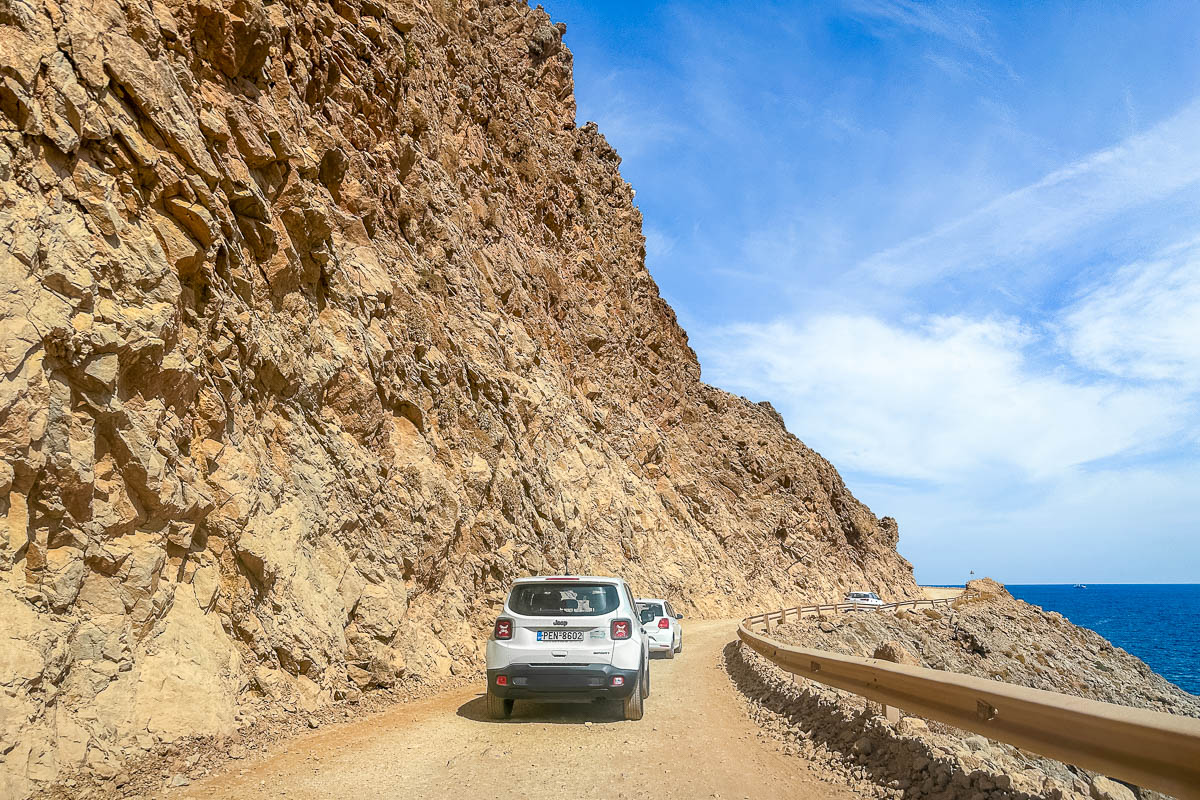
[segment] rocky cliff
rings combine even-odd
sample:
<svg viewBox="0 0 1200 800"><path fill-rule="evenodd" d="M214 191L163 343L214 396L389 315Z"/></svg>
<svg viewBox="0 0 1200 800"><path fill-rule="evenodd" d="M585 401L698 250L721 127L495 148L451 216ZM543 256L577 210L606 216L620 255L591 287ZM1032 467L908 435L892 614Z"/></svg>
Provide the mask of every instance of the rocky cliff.
<svg viewBox="0 0 1200 800"><path fill-rule="evenodd" d="M250 695L315 705L365 689L477 670L480 640L511 577L565 569L626 574L643 592L666 595L699 613L729 612L753 604L826 598L850 586L902 597L915 592L909 565L896 555L897 527L854 500L831 465L786 432L776 412L704 385L687 339L645 268L640 218L616 154L593 125L576 127L570 54L545 13L508 0L0 0L0 640L0 796L20 795L72 768L110 776L122 760L185 733L220 733L232 726L239 700Z"/></svg>

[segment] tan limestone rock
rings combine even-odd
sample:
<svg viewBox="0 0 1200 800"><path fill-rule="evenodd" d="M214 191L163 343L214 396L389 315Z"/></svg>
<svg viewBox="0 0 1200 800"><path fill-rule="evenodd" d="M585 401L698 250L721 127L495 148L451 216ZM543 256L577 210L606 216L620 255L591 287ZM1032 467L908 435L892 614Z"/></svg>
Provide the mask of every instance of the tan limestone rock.
<svg viewBox="0 0 1200 800"><path fill-rule="evenodd" d="M894 640L890 640L882 643L876 647L872 656L873 658L900 664L919 666L921 662L916 658L900 643Z"/></svg>
<svg viewBox="0 0 1200 800"><path fill-rule="evenodd" d="M1135 800L1135 795L1129 788L1106 777L1098 776L1092 780L1090 787L1090 797L1094 800Z"/></svg>
<svg viewBox="0 0 1200 800"><path fill-rule="evenodd" d="M513 577L563 568L619 574L702 615L825 599L853 585L897 598L919 596L908 564L896 554L897 526L856 501L832 466L787 431L774 410L705 385L686 336L646 270L640 218L614 152L595 125L576 126L569 52L560 26L520 1L321 4L307 0L201 0L192 3L10 3L0 37L0 373L0 608L10 646L0 652L0 747L0 796L24 796L71 766L114 775L127 740L227 731L245 687L313 709L349 692L472 673L495 607Z"/></svg>

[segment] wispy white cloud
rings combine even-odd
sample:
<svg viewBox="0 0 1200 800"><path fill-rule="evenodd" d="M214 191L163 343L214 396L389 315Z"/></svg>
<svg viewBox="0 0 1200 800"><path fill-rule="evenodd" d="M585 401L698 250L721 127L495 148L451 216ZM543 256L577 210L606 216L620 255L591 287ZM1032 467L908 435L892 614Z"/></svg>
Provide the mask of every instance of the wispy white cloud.
<svg viewBox="0 0 1200 800"><path fill-rule="evenodd" d="M1029 350L1044 343L1046 335L1010 319L926 318L895 325L869 315L826 315L795 321L737 324L697 338L709 379L730 389L777 402L790 426L845 468L894 480L922 480L951 484L1002 474L1016 480L1039 480L1085 463L1157 447L1177 428L1180 411L1177 398L1162 392L1112 381L1083 382L1038 367Z"/></svg>
<svg viewBox="0 0 1200 800"><path fill-rule="evenodd" d="M1200 134L1200 101L1196 101L1151 129L1054 171L1034 183L1000 197L972 213L932 231L874 255L863 262L860 270L872 279L897 287L913 287L945 275L1001 268L1012 270L1045 269L1053 254L1116 217L1200 184L1200 149L1194 145Z"/></svg>
<svg viewBox="0 0 1200 800"><path fill-rule="evenodd" d="M1065 312L1062 328L1063 343L1075 360L1088 368L1123 378L1177 384L1186 391L1200 392L1200 242L1200 238L1168 249L1147 260L1126 266L1084 295Z"/></svg>
<svg viewBox="0 0 1200 800"><path fill-rule="evenodd" d="M643 233L646 239L646 245L647 259L651 261L666 257L674 250L677 241L675 237L652 225L646 224L643 227Z"/></svg>
<svg viewBox="0 0 1200 800"><path fill-rule="evenodd" d="M831 458L861 499L902 521L901 545L927 579L941 581L974 568L1018 580L1200 579L1193 508L1200 500L1200 242L1200 104L1186 79L1200 61L1188 36L1200 12L1166 7L1133 16L1097 3L1065 14L1058 6L981 4L976 0L844 0L797 15L793 6L670 2L633 7L554 0L585 20L608 46L578 63L580 119L595 118L625 159L624 174L639 188L651 267L690 333L709 381L779 406L793 432ZM1103 70L1088 65L1095 53L1107 54Z"/></svg>
<svg viewBox="0 0 1200 800"><path fill-rule="evenodd" d="M1016 75L1011 67L999 54L990 40L988 19L982 11L965 3L916 2L912 0L847 0L845 5L848 11L868 20L916 30L945 41L985 62L1002 69L1007 76L1015 79ZM952 60L942 56L940 66L945 69ZM966 67L959 62L954 69L966 73Z"/></svg>
<svg viewBox="0 0 1200 800"><path fill-rule="evenodd" d="M1128 85L1122 88L1122 99L1130 131L1134 132L1140 129L1139 115L1133 95Z"/></svg>
<svg viewBox="0 0 1200 800"><path fill-rule="evenodd" d="M1134 257L1115 266L1082 258L1099 228L1122 229L1138 214L1181 211L1181 192L1200 185L1200 157L1190 145L1200 128L1200 101L1150 130L1067 166L955 222L872 258L842 286L853 287L865 278L886 279L910 316L897 319L876 305L880 298L846 291L857 299L787 318L736 324L692 335L710 381L777 405L792 429L845 470L857 492L878 510L906 520L903 548L931 581L1004 563L1008 580L1038 582L1107 574L1109 580L1195 580L1194 568L1170 566L1188 510L1200 497L1195 456L1200 446L1200 225L1183 218L1169 246L1132 234ZM1027 314L1023 320L994 313L935 315L928 297L936 278L977 273L999 294L1007 294L1003 282L1022 270L1045 267L1062 250L1068 250L1057 287L1083 284L1065 298L1045 298L1032 306L1009 296ZM786 230L773 239L748 240L747 256L770 262L797 249L796 230ZM1050 562L1013 555L1036 546ZM1140 544L1136 558L1128 555L1134 536Z"/></svg>
<svg viewBox="0 0 1200 800"><path fill-rule="evenodd" d="M626 158L637 158L680 139L686 132L686 128L656 103L651 94L637 91L637 87L643 85L643 79L631 72L615 70L594 78L587 86L578 89L579 106L577 110L577 121L596 120L602 122L602 131L609 142Z"/></svg>
<svg viewBox="0 0 1200 800"><path fill-rule="evenodd" d="M1102 471L1072 469L1031 487L991 482L967 482L954 486L916 487L857 480L852 489L875 510L895 516L901 522L901 552L913 562L921 582L965 581L971 569L1009 583L1053 583L1102 580L1127 583L1194 582L1197 576L1186 545L1198 534L1194 512L1200 478L1200 464L1184 462Z"/></svg>
<svg viewBox="0 0 1200 800"><path fill-rule="evenodd" d="M931 51L924 54L924 58L955 81L962 81L967 79L970 75L970 70L961 60L953 58Z"/></svg>

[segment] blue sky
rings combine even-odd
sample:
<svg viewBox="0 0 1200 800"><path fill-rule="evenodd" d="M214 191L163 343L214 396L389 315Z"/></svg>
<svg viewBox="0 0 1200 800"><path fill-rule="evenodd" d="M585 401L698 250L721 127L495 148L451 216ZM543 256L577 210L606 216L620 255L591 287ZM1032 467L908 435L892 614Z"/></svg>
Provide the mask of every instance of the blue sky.
<svg viewBox="0 0 1200 800"><path fill-rule="evenodd" d="M900 521L901 547L924 582L962 582L970 569L1009 582L1200 582L1200 105L1200 3L973 4L864 0L825 3L591 2L549 0L544 7L569 27L565 40L574 53L578 121L595 120L619 153L645 219L648 267L685 325L709 383L777 406L794 433L833 462L861 500Z"/></svg>

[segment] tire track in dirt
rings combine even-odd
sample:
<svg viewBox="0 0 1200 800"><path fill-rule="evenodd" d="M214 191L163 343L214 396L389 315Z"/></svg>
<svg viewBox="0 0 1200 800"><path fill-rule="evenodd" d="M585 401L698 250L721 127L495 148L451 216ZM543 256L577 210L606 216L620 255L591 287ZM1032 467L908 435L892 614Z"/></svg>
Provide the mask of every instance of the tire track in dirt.
<svg viewBox="0 0 1200 800"><path fill-rule="evenodd" d="M389 797L526 798L573 796L632 798L652 795L665 798L745 798L846 800L857 796L844 787L821 782L802 759L781 754L747 715L720 663L722 648L734 637L735 621L693 621L685 627L684 651L673 659L656 658L651 664L651 689L643 721L621 721L619 705L552 705L518 701L511 720L488 721L481 689L456 690L399 707L365 721L329 727L283 744L259 763L231 765L225 772L163 795L169 798L289 798L296 800L338 797L360 799Z"/></svg>

